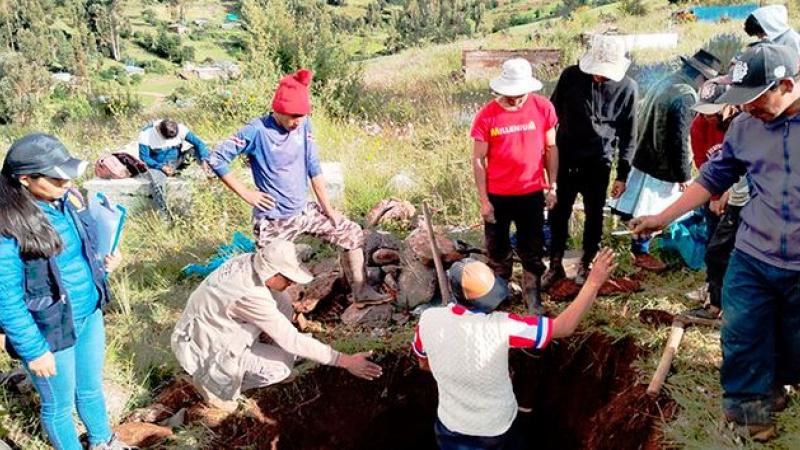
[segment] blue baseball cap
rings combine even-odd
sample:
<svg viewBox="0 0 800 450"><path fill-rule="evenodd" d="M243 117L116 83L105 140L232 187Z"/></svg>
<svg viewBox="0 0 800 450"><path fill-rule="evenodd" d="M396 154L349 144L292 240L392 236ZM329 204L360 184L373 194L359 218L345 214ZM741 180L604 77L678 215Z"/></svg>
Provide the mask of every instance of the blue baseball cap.
<svg viewBox="0 0 800 450"><path fill-rule="evenodd" d="M69 180L80 177L88 166L87 162L71 156L61 141L54 136L44 133L31 133L15 141L11 146L6 156L2 172L17 176L39 174L52 178Z"/></svg>
<svg viewBox="0 0 800 450"><path fill-rule="evenodd" d="M453 264L448 271L448 277L450 281L451 293L456 302L470 309L479 310L483 312L492 312L504 300L508 297L508 287L506 281L494 275L493 271L484 263L471 258L466 258Z"/></svg>

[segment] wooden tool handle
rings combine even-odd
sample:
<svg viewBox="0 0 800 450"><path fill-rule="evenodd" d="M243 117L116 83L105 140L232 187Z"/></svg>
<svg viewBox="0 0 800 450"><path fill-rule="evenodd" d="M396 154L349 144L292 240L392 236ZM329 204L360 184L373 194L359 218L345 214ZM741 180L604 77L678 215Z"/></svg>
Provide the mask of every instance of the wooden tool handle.
<svg viewBox="0 0 800 450"><path fill-rule="evenodd" d="M671 367L673 359L681 342L685 328L683 323L672 325L670 336L658 366L647 389L647 393L651 396L655 397L659 395L667 375Z"/></svg>
<svg viewBox="0 0 800 450"><path fill-rule="evenodd" d="M437 244L435 235L431 220L431 214L427 202L423 202L423 215L427 233L430 243L431 250L434 263L443 304L447 304L451 299L449 285L442 261L440 252Z"/></svg>

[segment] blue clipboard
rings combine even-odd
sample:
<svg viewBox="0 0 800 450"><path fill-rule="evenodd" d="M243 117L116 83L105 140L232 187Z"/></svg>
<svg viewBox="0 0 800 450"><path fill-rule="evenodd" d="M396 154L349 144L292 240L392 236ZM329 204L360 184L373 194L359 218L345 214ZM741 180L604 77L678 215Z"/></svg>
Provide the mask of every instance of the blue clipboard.
<svg viewBox="0 0 800 450"><path fill-rule="evenodd" d="M119 245L127 214L126 208L110 201L104 193L96 193L95 196L89 199L89 212L95 221L98 247L97 250L99 256L103 257L116 251Z"/></svg>

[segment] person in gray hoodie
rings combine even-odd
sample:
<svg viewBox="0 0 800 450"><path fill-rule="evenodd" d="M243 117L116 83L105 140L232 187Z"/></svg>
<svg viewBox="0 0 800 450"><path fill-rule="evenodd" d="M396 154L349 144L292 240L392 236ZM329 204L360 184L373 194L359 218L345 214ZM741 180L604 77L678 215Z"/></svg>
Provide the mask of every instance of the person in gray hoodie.
<svg viewBox="0 0 800 450"><path fill-rule="evenodd" d="M789 26L788 19L788 12L786 6L777 4L764 6L757 9L746 18L744 26L745 32L749 35L778 44L788 46L800 53L800 35L794 29Z"/></svg>

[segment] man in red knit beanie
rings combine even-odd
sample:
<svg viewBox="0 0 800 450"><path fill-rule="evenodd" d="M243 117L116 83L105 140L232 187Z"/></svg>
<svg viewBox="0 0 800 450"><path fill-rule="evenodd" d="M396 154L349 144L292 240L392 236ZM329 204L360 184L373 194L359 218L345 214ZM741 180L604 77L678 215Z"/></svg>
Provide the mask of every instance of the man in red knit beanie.
<svg viewBox="0 0 800 450"><path fill-rule="evenodd" d="M356 302L383 301L386 297L367 284L364 265L363 234L360 226L344 217L332 207L329 201L309 118L311 107L309 88L313 73L305 68L281 78L273 99L272 113L252 121L219 145L209 158L209 164L225 185L253 207L254 232L259 248L276 239L293 241L303 233L320 237L344 249L342 265ZM257 190L250 189L238 180L231 171L230 164L236 157L243 154L247 158ZM317 203L307 202L309 178Z"/></svg>

